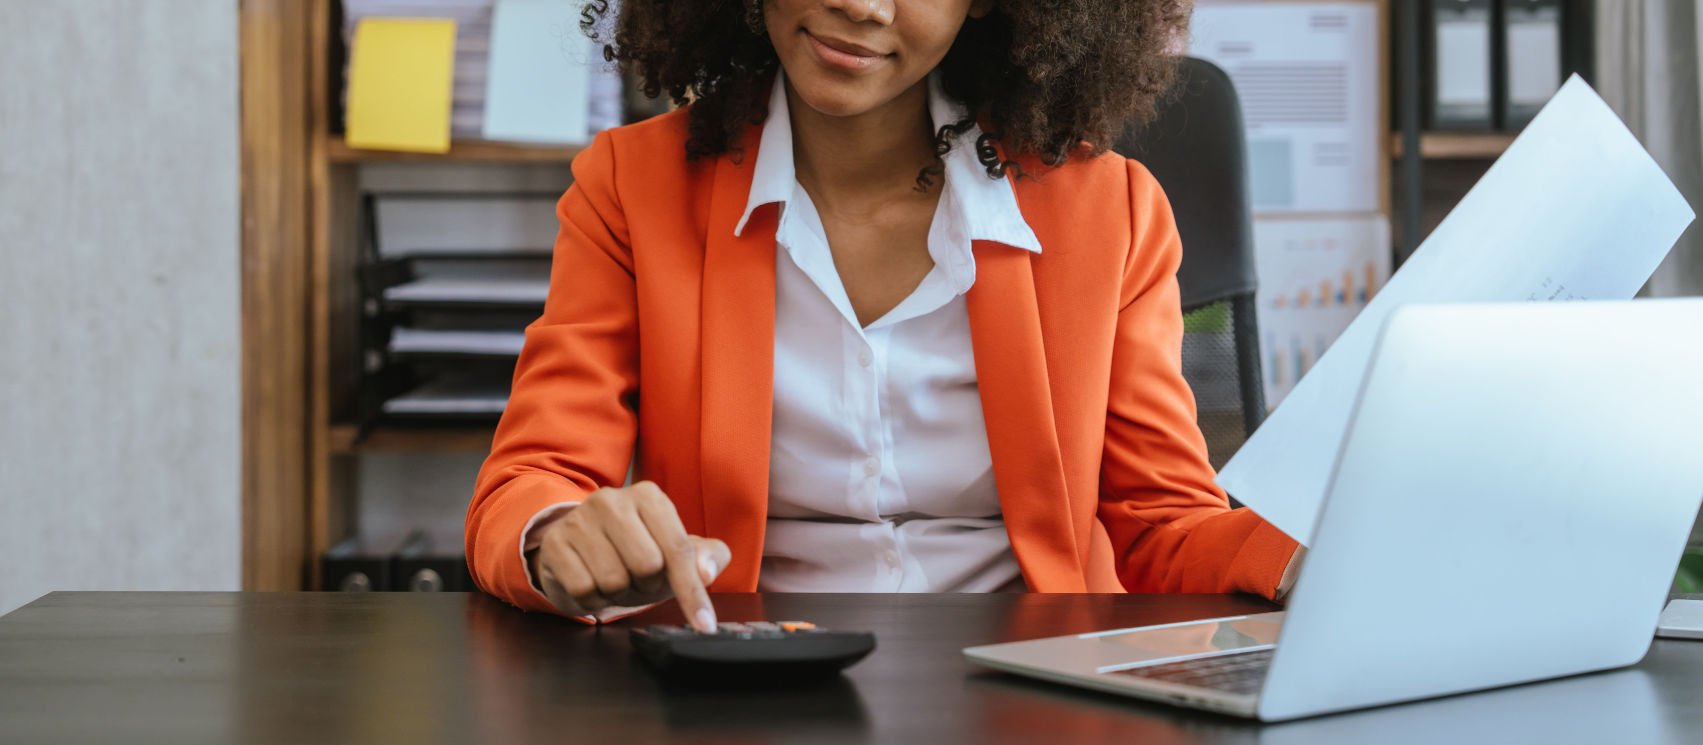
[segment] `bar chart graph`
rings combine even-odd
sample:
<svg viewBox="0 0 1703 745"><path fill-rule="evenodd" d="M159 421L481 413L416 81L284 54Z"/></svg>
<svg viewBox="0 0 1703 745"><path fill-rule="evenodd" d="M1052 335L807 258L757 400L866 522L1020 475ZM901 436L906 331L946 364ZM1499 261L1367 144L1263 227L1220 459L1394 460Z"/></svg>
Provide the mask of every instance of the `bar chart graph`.
<svg viewBox="0 0 1703 745"><path fill-rule="evenodd" d="M1260 287L1257 296L1266 402L1274 409L1389 279L1389 222L1381 214L1336 217L1262 218L1255 220L1254 240Z"/></svg>

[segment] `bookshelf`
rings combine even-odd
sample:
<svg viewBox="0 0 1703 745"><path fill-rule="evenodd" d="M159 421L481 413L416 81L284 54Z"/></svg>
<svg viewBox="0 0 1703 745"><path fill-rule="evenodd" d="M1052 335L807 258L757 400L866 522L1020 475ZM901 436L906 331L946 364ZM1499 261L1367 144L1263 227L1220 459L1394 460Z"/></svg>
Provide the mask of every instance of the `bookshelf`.
<svg viewBox="0 0 1703 745"><path fill-rule="evenodd" d="M1420 151L1422 159L1431 160L1493 160L1501 155L1512 143L1517 134L1506 132L1471 132L1425 131L1420 134ZM1404 150L1402 139L1399 135L1392 135L1390 147L1391 158L1401 158Z"/></svg>
<svg viewBox="0 0 1703 745"><path fill-rule="evenodd" d="M354 463L337 451L333 433L333 411L349 407L355 395L353 378L332 372L354 368L346 350L353 348L358 320L353 283L346 280L355 269L358 191L354 163L335 159L332 154L341 140L331 135L335 89L340 71L333 51L339 47L335 17L337 0L307 0L312 23L309 38L310 76L309 82L311 199L313 220L308 253L313 290L308 313L311 360L309 368L309 452L306 514L304 588L322 589L318 557L340 539L350 523L355 476Z"/></svg>
<svg viewBox="0 0 1703 745"><path fill-rule="evenodd" d="M244 0L238 11L240 68L242 361L241 386L241 582L244 590L278 591L320 588L318 557L353 524L357 457L368 454L416 453L464 457L487 449L494 429L489 423L428 429L378 428L363 433L347 419L358 381L354 354L359 315L354 277L360 236L360 171L368 166L464 164L470 168L540 166L564 170L579 148L514 146L494 143L459 143L445 155L417 155L351 149L333 130L334 104L341 67L335 0Z"/></svg>

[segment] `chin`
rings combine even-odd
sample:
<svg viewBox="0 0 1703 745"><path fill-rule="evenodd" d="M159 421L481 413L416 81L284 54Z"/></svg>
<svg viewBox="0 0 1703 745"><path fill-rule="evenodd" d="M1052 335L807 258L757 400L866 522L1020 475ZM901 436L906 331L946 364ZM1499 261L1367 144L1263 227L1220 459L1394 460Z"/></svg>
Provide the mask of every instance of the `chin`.
<svg viewBox="0 0 1703 745"><path fill-rule="evenodd" d="M817 74L813 74L802 77L788 77L802 101L821 114L837 117L854 116L868 112L878 107L883 102L864 85Z"/></svg>

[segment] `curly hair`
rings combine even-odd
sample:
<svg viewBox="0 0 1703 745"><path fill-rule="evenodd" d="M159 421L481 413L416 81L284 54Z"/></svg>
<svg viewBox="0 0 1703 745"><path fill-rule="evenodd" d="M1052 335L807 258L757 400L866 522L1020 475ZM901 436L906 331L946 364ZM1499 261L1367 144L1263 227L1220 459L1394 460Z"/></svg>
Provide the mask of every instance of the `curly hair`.
<svg viewBox="0 0 1703 745"><path fill-rule="evenodd" d="M1185 33L1193 0L996 0L986 17L968 19L939 67L943 92L965 105L969 117L959 122L937 123L936 154L945 155L954 139L978 122L985 130L975 152L992 179L1017 169L1015 156L1002 161L995 143L1010 156L1033 155L1050 168L1064 164L1072 155L1091 156L1105 152L1127 125L1148 122L1173 79L1176 61L1169 47ZM769 87L780 61L766 33L747 21L752 0L622 0L612 23L609 0L591 0L582 8L581 28L603 46L603 56L635 74L645 95L654 98L665 94L678 105L689 104L687 159L717 156L735 150L745 128L763 121ZM918 176L919 188L926 187L930 172Z"/></svg>

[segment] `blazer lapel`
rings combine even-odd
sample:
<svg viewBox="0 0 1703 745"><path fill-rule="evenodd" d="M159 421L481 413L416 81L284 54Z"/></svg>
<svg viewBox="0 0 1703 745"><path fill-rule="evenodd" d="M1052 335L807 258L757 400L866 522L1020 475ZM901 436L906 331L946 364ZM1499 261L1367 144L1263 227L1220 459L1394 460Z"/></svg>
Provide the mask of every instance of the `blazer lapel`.
<svg viewBox="0 0 1703 745"><path fill-rule="evenodd" d="M771 204L756 211L740 237L733 230L743 211L751 183L756 142L751 140L742 161L723 155L716 163L702 281L701 440L701 501L707 535L724 540L732 550L732 562L713 585L717 591L755 591L766 518L771 431L775 285L775 209Z"/></svg>
<svg viewBox="0 0 1703 745"><path fill-rule="evenodd" d="M1086 592L1070 511L1054 417L1030 252L979 240L974 245L977 278L966 297L978 380L999 500L1015 554L1032 590L1052 592Z"/></svg>

